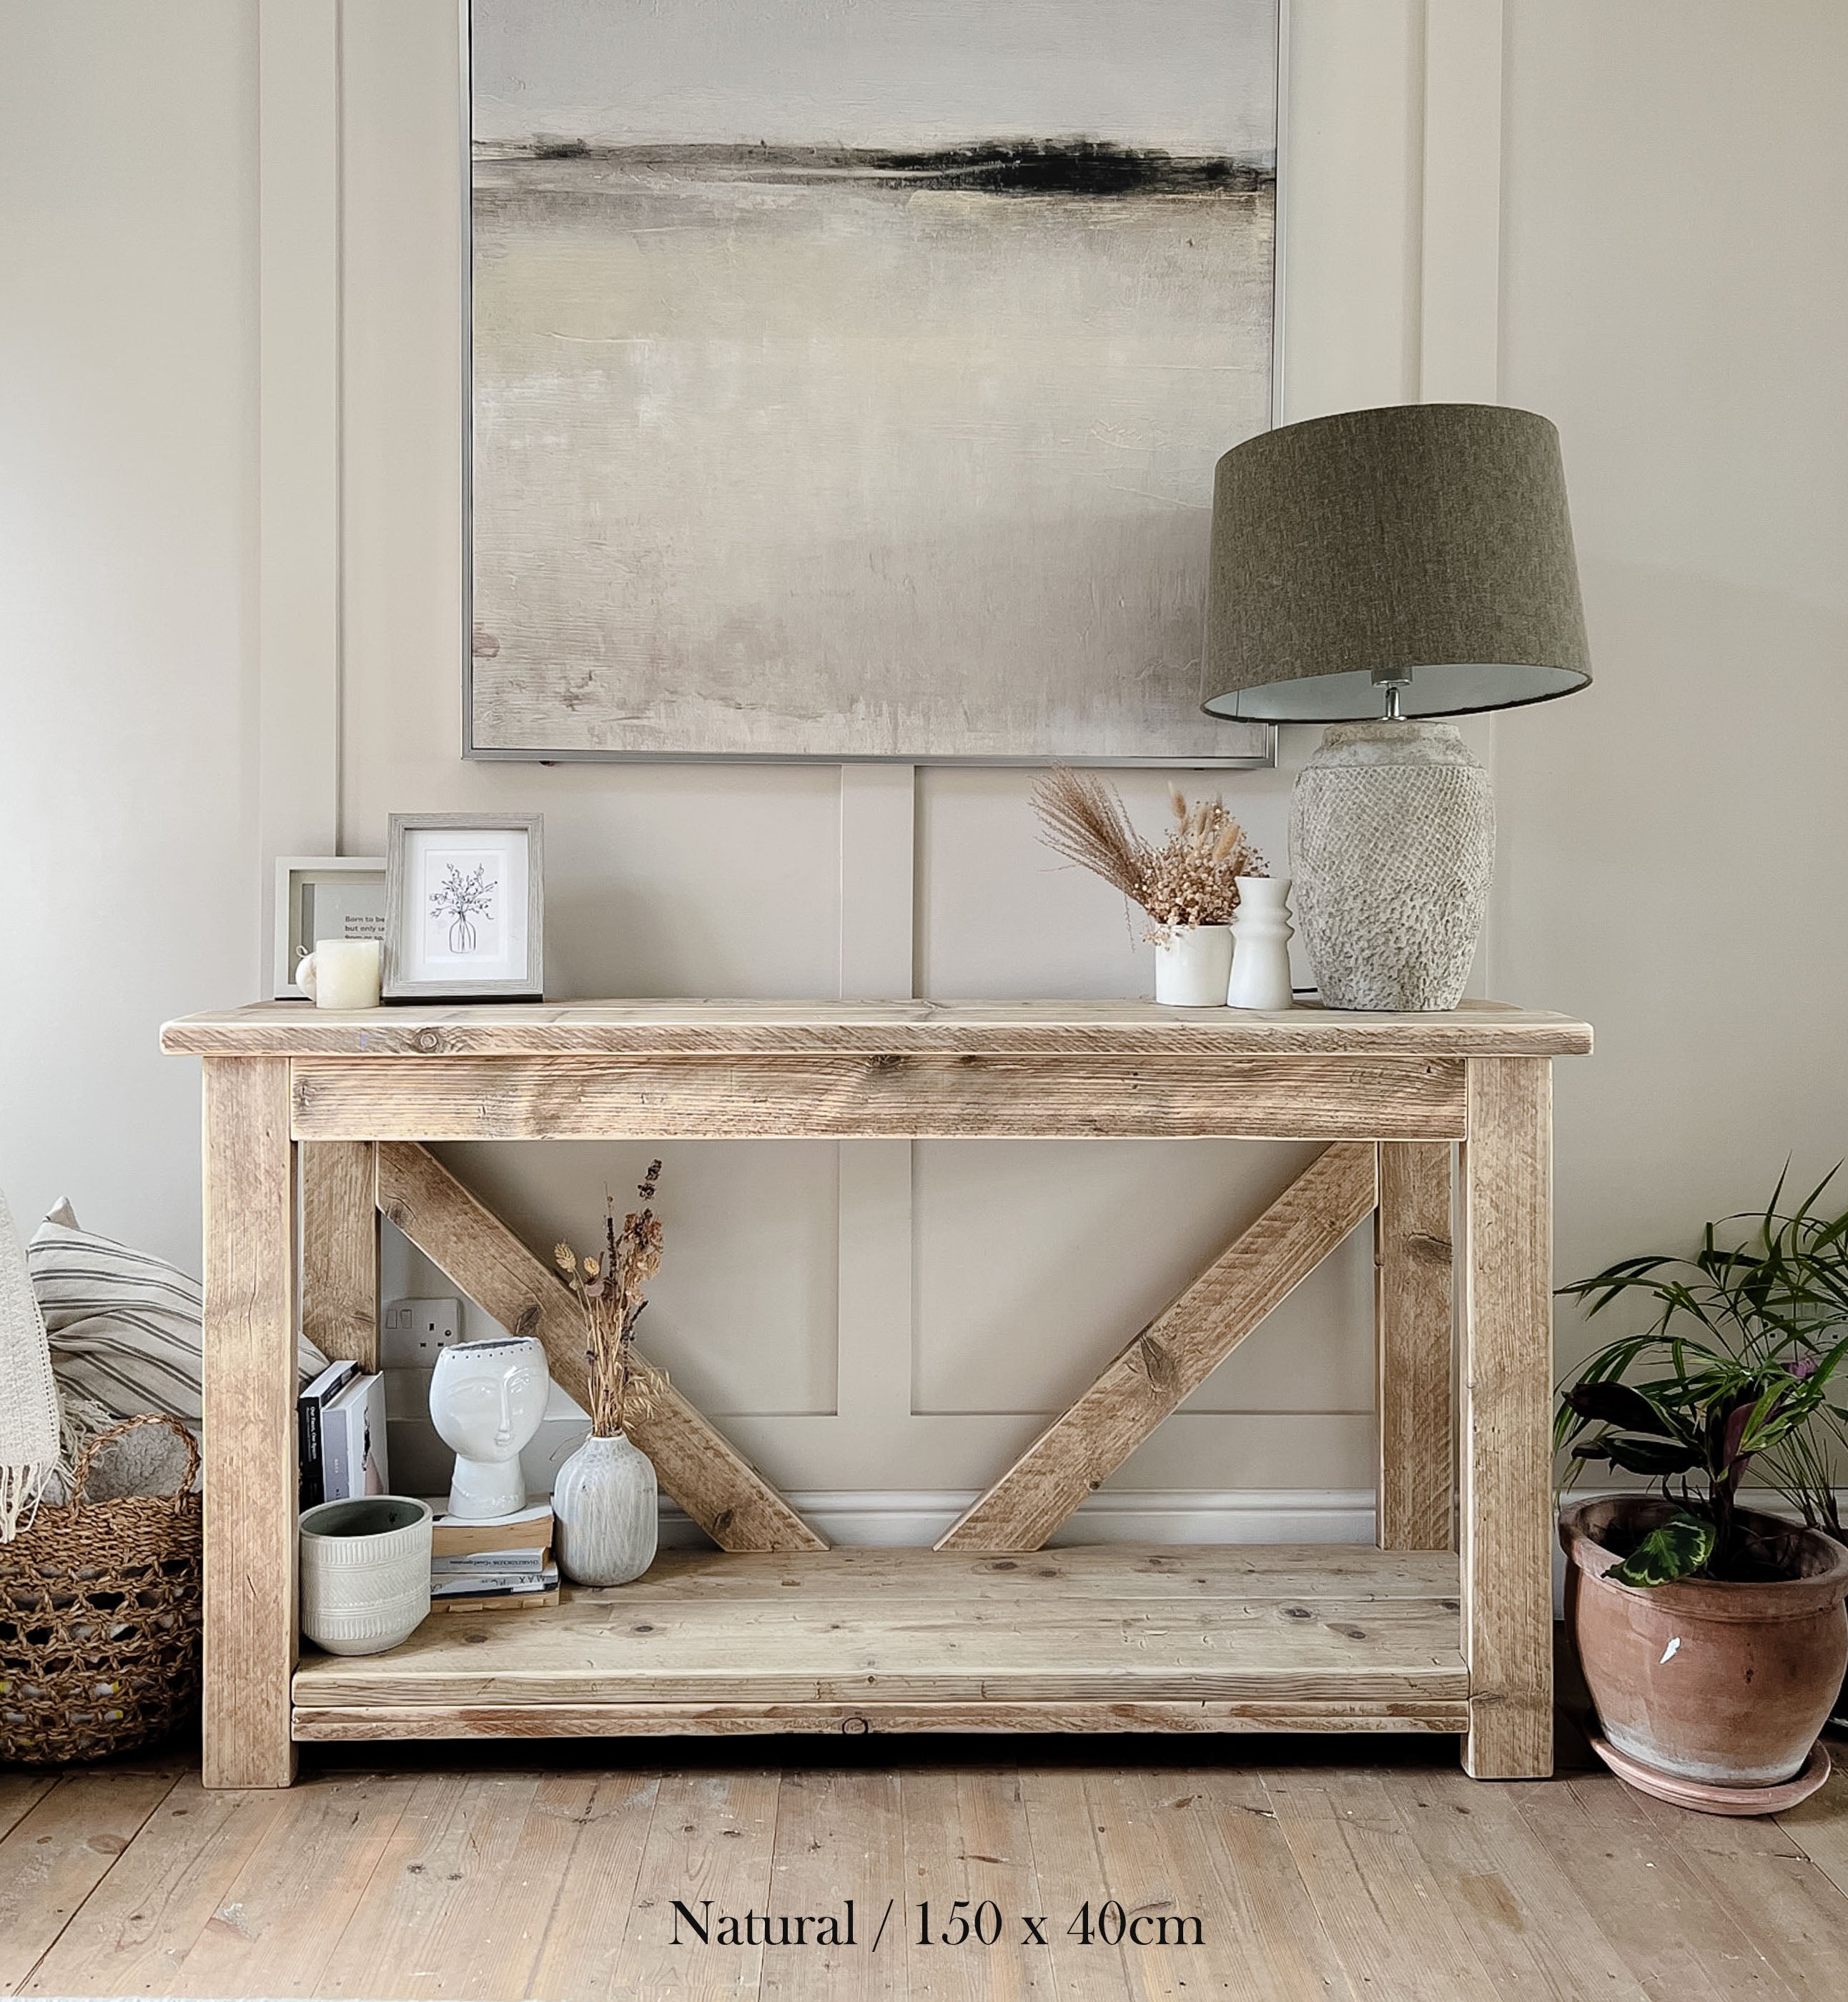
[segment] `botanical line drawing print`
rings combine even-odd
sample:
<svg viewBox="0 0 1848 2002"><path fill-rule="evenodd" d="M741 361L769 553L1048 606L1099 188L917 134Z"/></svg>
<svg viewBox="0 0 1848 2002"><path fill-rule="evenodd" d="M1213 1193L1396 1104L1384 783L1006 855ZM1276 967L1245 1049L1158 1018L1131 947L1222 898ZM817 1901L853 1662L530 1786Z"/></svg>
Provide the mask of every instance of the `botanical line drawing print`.
<svg viewBox="0 0 1848 2002"><path fill-rule="evenodd" d="M440 886L430 894L432 916L451 919L448 937L449 950L459 955L474 953L479 938L473 919L476 916L491 919L495 885L486 880L485 863L478 865L465 876L455 863L448 863Z"/></svg>

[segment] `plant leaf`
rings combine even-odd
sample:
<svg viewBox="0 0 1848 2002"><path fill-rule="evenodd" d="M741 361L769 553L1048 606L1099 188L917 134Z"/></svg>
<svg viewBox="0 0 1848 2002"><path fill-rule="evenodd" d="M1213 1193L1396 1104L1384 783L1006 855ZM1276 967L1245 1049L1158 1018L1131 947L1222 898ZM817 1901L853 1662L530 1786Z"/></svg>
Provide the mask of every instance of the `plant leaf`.
<svg viewBox="0 0 1848 2002"><path fill-rule="evenodd" d="M1614 1426L1625 1432L1670 1438L1678 1436L1675 1429L1648 1398L1630 1386L1616 1382L1587 1380L1563 1393L1564 1401L1582 1418Z"/></svg>
<svg viewBox="0 0 1848 2002"><path fill-rule="evenodd" d="M1703 1456L1699 1446L1658 1439L1637 1439L1607 1432L1588 1444L1574 1449L1586 1460L1599 1460L1651 1478L1662 1478L1693 1470L1702 1464Z"/></svg>
<svg viewBox="0 0 1848 2002"><path fill-rule="evenodd" d="M1696 1572L1707 1563L1714 1550L1716 1536L1714 1524L1685 1512L1679 1512L1649 1533L1626 1561L1606 1575L1615 1581L1627 1585L1645 1588L1673 1582Z"/></svg>

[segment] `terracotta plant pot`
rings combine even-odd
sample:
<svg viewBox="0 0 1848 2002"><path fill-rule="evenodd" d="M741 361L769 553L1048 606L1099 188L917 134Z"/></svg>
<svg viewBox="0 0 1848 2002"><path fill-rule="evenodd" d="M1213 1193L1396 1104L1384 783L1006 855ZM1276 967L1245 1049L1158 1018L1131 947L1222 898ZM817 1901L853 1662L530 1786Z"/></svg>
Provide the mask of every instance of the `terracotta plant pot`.
<svg viewBox="0 0 1848 2002"><path fill-rule="evenodd" d="M1848 1668L1848 1550L1823 1535L1761 1515L1742 1517L1785 1541L1794 1576L1763 1582L1683 1582L1645 1589L1623 1585L1607 1576L1641 1536L1673 1512L1658 1497L1635 1495L1583 1502L1563 1510L1559 1533L1568 1558L1565 1612L1605 1738L1619 1752L1673 1779L1709 1787L1761 1788L1791 1780L1805 1764Z"/></svg>

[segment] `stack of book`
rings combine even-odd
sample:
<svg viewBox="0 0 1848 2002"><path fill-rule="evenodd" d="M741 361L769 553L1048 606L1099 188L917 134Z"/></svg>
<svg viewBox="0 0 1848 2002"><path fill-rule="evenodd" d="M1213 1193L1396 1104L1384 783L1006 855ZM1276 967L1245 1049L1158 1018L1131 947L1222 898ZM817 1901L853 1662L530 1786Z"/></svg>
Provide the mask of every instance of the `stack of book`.
<svg viewBox="0 0 1848 2002"><path fill-rule="evenodd" d="M549 1501L540 1499L512 1516L486 1522L439 1514L432 1529L432 1610L476 1613L524 1610L559 1603L559 1574L553 1557L553 1519Z"/></svg>
<svg viewBox="0 0 1848 2002"><path fill-rule="evenodd" d="M319 1503L389 1491L383 1375L363 1373L351 1359L329 1365L299 1395L297 1405L301 1508L305 1509Z"/></svg>

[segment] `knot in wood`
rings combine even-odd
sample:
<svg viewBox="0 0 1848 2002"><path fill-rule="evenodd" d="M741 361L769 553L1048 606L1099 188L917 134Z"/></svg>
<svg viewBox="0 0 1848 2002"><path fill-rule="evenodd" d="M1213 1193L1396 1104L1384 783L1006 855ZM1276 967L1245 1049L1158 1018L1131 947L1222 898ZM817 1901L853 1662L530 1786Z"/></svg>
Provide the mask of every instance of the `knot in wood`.
<svg viewBox="0 0 1848 2002"><path fill-rule="evenodd" d="M434 1054L441 1050L443 1040L440 1031L431 1026L418 1029L413 1039L415 1047L420 1053Z"/></svg>

